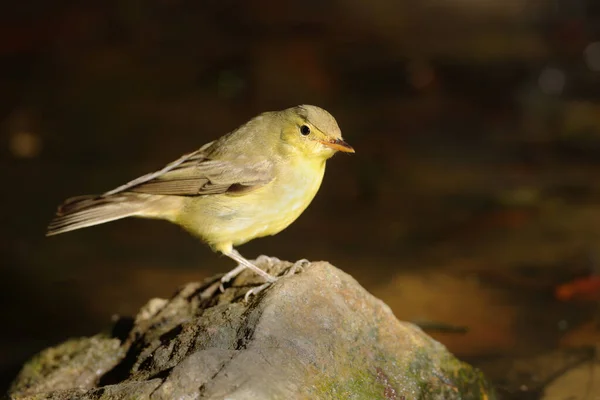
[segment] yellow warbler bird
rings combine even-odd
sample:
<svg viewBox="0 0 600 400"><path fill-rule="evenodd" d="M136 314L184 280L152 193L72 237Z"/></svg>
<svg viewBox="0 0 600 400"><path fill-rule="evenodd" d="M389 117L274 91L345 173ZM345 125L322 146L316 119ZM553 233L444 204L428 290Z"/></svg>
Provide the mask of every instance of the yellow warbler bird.
<svg viewBox="0 0 600 400"><path fill-rule="evenodd" d="M353 148L343 141L340 129L334 117L322 108L310 105L302 105L280 111L263 113L233 131L189 154L183 156L160 170L140 177L101 195L82 196L69 199L61 206L48 228L48 236L128 217L163 219L179 225L208 244L212 249L220 252L237 262L239 266L223 277L224 283L248 267L271 283L277 279L241 256L234 248L255 238L277 234L296 220L312 201L322 182L326 161L338 151L353 153Z"/></svg>

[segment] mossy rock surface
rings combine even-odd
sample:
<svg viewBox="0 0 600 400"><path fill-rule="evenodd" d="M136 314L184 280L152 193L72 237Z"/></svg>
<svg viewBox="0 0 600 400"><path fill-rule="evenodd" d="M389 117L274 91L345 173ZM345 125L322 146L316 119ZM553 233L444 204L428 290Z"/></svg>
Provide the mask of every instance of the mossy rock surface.
<svg viewBox="0 0 600 400"><path fill-rule="evenodd" d="M325 262L316 262L306 265L302 272L282 278L271 287L245 302L242 295L257 281L251 273L243 273L222 294L218 289L218 282L190 283L169 300L153 299L131 320L123 319L116 325L112 335L70 340L56 347L45 350L25 365L11 388L10 397L17 399L264 399L378 399L386 400L433 399L492 399L493 395L481 372L455 358L441 345L412 324L398 321L387 306L364 290L352 277ZM291 263L260 257L257 264L274 274L281 273L290 267Z"/></svg>

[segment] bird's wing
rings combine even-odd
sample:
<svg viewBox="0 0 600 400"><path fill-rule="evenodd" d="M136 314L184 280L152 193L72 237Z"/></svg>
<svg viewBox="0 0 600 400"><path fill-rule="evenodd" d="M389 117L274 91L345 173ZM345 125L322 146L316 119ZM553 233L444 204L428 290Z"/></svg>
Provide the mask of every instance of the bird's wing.
<svg viewBox="0 0 600 400"><path fill-rule="evenodd" d="M110 196L124 191L152 194L188 196L206 195L223 193L240 194L253 190L269 182L273 179L272 163L267 160L258 161L249 159L243 156L232 160L224 160L210 159L204 150L209 146L205 145L200 149L192 153L185 155L158 171L144 175L104 194L103 197Z"/></svg>

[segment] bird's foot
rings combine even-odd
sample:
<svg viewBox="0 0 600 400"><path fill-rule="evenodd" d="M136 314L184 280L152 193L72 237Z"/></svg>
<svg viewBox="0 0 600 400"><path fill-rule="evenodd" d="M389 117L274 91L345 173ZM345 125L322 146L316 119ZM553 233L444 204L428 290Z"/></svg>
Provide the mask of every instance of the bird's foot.
<svg viewBox="0 0 600 400"><path fill-rule="evenodd" d="M227 283L238 275L246 268L248 268L263 278L266 282L275 282L276 278L255 265L251 262L246 259L238 252L235 249L231 248L227 251L223 252L224 254L232 259L238 263L238 266L228 273L222 278L222 283Z"/></svg>
<svg viewBox="0 0 600 400"><path fill-rule="evenodd" d="M248 290L244 296L244 302L248 302L251 296L255 296L272 285L275 282L267 282L259 286L254 287Z"/></svg>
<svg viewBox="0 0 600 400"><path fill-rule="evenodd" d="M220 284L219 288L221 292L225 291L224 285L231 281L233 279L241 273L247 267L244 265L238 265L238 266L227 273L220 279Z"/></svg>
<svg viewBox="0 0 600 400"><path fill-rule="evenodd" d="M283 276L291 276L297 273L302 271L306 265L310 263L307 259L302 259L297 261L287 270ZM261 285L248 290L244 296L244 301L247 302L251 296L256 295L264 290L275 282L268 282Z"/></svg>
<svg viewBox="0 0 600 400"><path fill-rule="evenodd" d="M241 263L235 268L230 271L221 278L220 290L224 293L224 285L226 284L236 277L244 270L248 268L252 269L256 273L262 277L268 282L274 282L277 278L269 274L247 260L245 263ZM278 258L261 255L256 260L257 263L262 264L267 264L268 267L280 261Z"/></svg>
<svg viewBox="0 0 600 400"><path fill-rule="evenodd" d="M305 266L311 263L306 259L302 259L297 261L296 261L288 270L285 274L285 276L290 276L303 271Z"/></svg>

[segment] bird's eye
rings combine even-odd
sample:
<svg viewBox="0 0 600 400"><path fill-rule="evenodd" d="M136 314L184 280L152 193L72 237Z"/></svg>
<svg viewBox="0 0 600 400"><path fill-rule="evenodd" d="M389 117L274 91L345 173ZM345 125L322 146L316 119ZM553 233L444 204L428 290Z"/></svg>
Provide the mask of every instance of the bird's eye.
<svg viewBox="0 0 600 400"><path fill-rule="evenodd" d="M302 125L300 128L300 133L305 136L309 135L311 131L309 127L306 125Z"/></svg>

